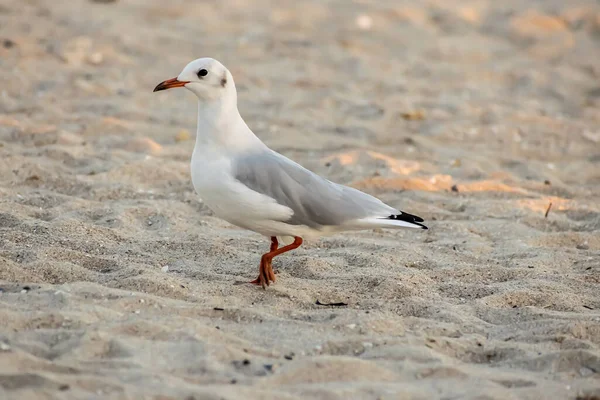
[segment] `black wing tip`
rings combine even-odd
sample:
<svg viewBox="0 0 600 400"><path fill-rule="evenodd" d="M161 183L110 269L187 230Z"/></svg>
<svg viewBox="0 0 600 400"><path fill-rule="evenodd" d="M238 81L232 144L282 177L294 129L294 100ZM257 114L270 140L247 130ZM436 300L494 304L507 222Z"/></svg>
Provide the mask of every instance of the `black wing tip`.
<svg viewBox="0 0 600 400"><path fill-rule="evenodd" d="M411 224L416 225L420 227L422 228L420 229L424 229L427 230L428 228L428 227L420 223L416 222L412 221L414 222L410 222Z"/></svg>
<svg viewBox="0 0 600 400"><path fill-rule="evenodd" d="M387 218L393 220L399 220L403 221L419 226L423 229L428 229L428 227L420 223L420 222L424 222L424 219L415 215L414 215L401 211L401 214L391 215Z"/></svg>

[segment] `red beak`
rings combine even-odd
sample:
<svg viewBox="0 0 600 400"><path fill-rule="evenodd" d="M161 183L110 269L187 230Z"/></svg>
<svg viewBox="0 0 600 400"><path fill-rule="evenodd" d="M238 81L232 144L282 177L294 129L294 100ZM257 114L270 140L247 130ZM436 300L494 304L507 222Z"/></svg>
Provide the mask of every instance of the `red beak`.
<svg viewBox="0 0 600 400"><path fill-rule="evenodd" d="M188 81L180 81L176 79L178 78L173 78L164 81L160 83L154 88L153 92L155 92L173 88L186 86L185 85L190 82Z"/></svg>

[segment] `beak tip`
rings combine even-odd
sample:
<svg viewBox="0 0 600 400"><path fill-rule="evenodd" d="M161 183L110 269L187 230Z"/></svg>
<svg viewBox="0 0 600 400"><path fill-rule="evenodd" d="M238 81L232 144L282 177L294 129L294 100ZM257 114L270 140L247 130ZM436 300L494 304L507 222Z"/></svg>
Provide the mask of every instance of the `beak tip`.
<svg viewBox="0 0 600 400"><path fill-rule="evenodd" d="M167 80L160 83L154 88L153 92L155 92L178 87L183 87L188 83L190 82L186 81L180 81L176 78L172 78Z"/></svg>

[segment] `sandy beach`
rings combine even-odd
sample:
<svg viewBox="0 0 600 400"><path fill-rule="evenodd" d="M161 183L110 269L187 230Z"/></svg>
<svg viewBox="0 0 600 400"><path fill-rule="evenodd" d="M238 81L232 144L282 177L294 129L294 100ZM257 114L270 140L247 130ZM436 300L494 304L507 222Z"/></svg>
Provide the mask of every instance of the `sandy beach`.
<svg viewBox="0 0 600 400"><path fill-rule="evenodd" d="M0 399L228 399L357 399L600 400L600 4L596 1L389 0L217 1L170 0L0 0ZM256 278L260 257L269 247L268 239L218 220L193 191L188 167L195 136L197 103L187 90L151 93L157 83L177 75L191 59L213 56L229 68L237 83L240 112L254 132L270 147L331 180L359 188L395 207L425 218L429 230L375 230L341 234L310 242L274 260L278 281L266 290L245 283Z"/></svg>

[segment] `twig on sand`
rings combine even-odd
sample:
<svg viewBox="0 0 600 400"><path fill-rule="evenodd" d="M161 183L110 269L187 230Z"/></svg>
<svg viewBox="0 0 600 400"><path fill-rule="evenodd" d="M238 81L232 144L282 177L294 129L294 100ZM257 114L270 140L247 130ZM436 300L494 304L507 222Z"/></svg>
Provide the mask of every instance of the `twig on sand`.
<svg viewBox="0 0 600 400"><path fill-rule="evenodd" d="M325 306L329 306L340 307L346 306L349 304L341 302L333 303L322 303L318 300L317 299L315 305Z"/></svg>
<svg viewBox="0 0 600 400"><path fill-rule="evenodd" d="M544 217L547 218L549 213L552 206L552 202L550 202L546 210Z"/></svg>

